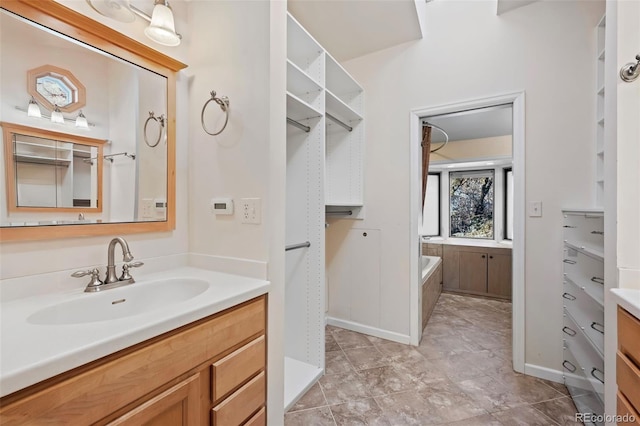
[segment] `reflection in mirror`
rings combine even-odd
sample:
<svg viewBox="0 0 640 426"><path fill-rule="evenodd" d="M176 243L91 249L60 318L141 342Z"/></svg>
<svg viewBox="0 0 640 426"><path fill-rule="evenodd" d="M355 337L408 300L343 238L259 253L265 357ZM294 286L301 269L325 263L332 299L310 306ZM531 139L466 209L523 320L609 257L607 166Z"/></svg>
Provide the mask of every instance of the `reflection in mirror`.
<svg viewBox="0 0 640 426"><path fill-rule="evenodd" d="M159 127L155 121L148 124L148 139L156 145L145 143L144 126L151 110L157 116L168 115L167 77L60 34L6 11L0 10L0 120L32 129L32 133L15 130L9 136L3 131L4 160L0 162L6 182L0 186L0 225L4 227L73 224L167 221L168 161L167 126ZM53 110L60 106L34 98L41 112L41 117L27 115L27 108L32 98L26 87L37 87L33 71L41 68L67 70L85 89L85 106L72 112L59 108L64 118L60 124L52 123ZM76 120L79 114L89 122L88 129L79 128ZM102 145L87 143L86 139L108 141ZM55 138L45 134L35 134L37 129L56 134ZM78 222L79 212L83 213L84 219Z"/></svg>

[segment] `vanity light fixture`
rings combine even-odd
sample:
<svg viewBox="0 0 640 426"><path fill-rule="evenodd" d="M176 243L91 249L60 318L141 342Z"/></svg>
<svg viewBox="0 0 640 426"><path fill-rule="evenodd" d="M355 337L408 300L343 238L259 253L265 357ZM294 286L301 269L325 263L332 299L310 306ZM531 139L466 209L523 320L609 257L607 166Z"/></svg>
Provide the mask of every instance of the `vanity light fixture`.
<svg viewBox="0 0 640 426"><path fill-rule="evenodd" d="M155 0L154 7L149 26L144 31L146 36L157 43L167 46L178 46L181 40L177 32L176 34L173 13L169 5L168 0Z"/></svg>
<svg viewBox="0 0 640 426"><path fill-rule="evenodd" d="M27 114L29 117L33 117L40 118L42 117L41 111L39 106L35 100L33 96L32 96L29 102L28 107Z"/></svg>
<svg viewBox="0 0 640 426"><path fill-rule="evenodd" d="M50 118L51 122L53 123L60 124L64 124L64 118L62 114L62 113L57 105L55 105L54 111L52 111Z"/></svg>
<svg viewBox="0 0 640 426"><path fill-rule="evenodd" d="M81 109L75 121L75 126L78 128L84 129L88 129L88 123L86 118Z"/></svg>

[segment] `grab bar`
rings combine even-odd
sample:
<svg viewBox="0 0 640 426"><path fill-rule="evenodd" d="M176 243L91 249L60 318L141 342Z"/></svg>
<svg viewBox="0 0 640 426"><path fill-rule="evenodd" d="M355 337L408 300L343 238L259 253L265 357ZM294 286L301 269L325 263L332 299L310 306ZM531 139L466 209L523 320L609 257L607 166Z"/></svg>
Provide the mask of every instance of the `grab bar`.
<svg viewBox="0 0 640 426"><path fill-rule="evenodd" d="M305 241L307 242L296 244L290 245L285 247L285 251L295 250L296 249L308 247L311 245L309 241Z"/></svg>

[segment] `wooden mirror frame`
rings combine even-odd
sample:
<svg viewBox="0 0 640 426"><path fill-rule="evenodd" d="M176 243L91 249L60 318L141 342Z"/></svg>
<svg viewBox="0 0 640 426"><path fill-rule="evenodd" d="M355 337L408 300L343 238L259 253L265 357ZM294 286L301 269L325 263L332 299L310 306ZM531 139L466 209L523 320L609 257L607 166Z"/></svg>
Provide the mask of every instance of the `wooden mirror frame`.
<svg viewBox="0 0 640 426"><path fill-rule="evenodd" d="M5 122L0 122L3 129L4 149L4 159L6 186L6 200L8 212L15 212L36 213L41 212L53 213L57 212L64 213L101 213L103 202L102 194L103 182L103 166L102 162L103 154L103 145L107 141L87 137L64 133L57 132ZM13 142L12 144L14 134L34 137L76 144L80 144L97 148L97 206L92 208L90 207L29 207L17 205L17 190L16 173L14 156L15 152Z"/></svg>
<svg viewBox="0 0 640 426"><path fill-rule="evenodd" d="M73 38L137 65L148 69L167 78L167 201L166 220L157 222L139 222L17 227L8 227L0 228L0 241L40 240L92 236L154 232L166 232L175 229L176 179L175 167L176 111L176 73L187 66L183 63L163 54L53 0L0 0L0 8L8 11Z"/></svg>

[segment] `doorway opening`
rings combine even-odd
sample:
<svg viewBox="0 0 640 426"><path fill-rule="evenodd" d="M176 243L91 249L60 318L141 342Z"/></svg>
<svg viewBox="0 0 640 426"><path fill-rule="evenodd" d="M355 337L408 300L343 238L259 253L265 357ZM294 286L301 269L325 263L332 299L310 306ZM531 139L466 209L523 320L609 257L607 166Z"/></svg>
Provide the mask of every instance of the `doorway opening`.
<svg viewBox="0 0 640 426"><path fill-rule="evenodd" d="M421 256L422 245L438 251L442 262L442 282L445 290L463 294L511 299L513 303L512 321L513 368L519 372L524 372L524 220L525 216L524 195L524 93L515 93L495 97L411 110L411 234L418 239L418 244L412 239L411 266L412 270L411 339L413 345L418 345L429 314L427 304L440 293L431 290L423 296L423 265L430 262ZM422 159L423 126L429 126L431 131L431 156L424 196L422 185Z"/></svg>

